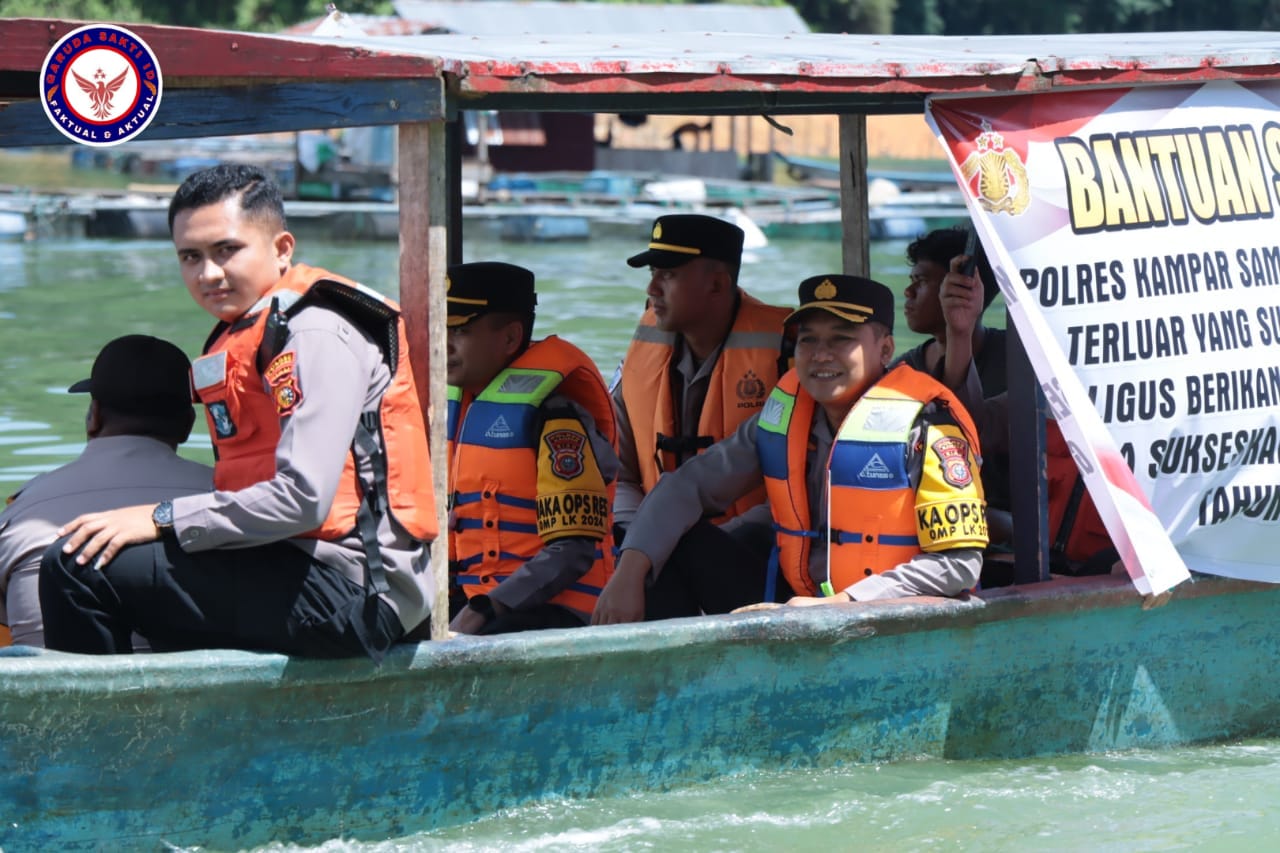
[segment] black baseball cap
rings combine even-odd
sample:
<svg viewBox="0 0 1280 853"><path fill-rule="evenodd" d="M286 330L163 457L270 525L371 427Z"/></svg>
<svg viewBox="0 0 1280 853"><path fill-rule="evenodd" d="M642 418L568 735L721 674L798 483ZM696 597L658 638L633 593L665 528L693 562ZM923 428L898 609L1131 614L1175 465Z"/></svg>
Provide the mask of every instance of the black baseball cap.
<svg viewBox="0 0 1280 853"><path fill-rule="evenodd" d="M78 381L68 388L68 393L88 393L102 405L118 413L162 418L168 415L181 415L192 411L192 397L190 379L190 362L184 352L170 342L147 335L127 335L113 340L106 344L95 358L89 378Z"/></svg>
<svg viewBox="0 0 1280 853"><path fill-rule="evenodd" d="M737 226L712 216L697 214L674 214L658 217L654 222L647 250L627 259L627 263L632 267L652 267L663 269L678 267L699 257L715 259L729 263L736 270L740 264L745 232Z"/></svg>
<svg viewBox="0 0 1280 853"><path fill-rule="evenodd" d="M859 324L869 321L881 322L892 333L895 313L893 293L887 286L871 279L843 274L829 274L810 277L801 282L799 289L799 308L787 317L783 323L788 324L796 321L802 313L815 310L824 311L854 324Z"/></svg>
<svg viewBox="0 0 1280 853"><path fill-rule="evenodd" d="M535 276L530 270L512 264L500 262L474 262L447 266L446 282L447 325L452 327L464 325L482 314L500 312L524 315L533 313L536 305Z"/></svg>

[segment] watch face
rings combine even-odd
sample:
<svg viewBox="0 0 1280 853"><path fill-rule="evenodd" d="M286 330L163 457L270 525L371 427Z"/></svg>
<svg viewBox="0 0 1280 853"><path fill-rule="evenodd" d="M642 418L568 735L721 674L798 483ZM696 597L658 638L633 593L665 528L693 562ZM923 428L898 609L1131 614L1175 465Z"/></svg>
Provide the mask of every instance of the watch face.
<svg viewBox="0 0 1280 853"><path fill-rule="evenodd" d="M173 522L173 507L171 501L163 501L157 506L153 512L153 522L158 526L165 527L172 526Z"/></svg>

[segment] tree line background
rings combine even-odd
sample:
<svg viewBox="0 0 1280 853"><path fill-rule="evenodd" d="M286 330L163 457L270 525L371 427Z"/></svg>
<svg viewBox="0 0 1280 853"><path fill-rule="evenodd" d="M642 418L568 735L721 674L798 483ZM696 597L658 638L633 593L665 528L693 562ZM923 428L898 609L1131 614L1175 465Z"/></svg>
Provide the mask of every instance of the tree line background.
<svg viewBox="0 0 1280 853"><path fill-rule="evenodd" d="M1280 0L1029 0L794 0L792 4L815 32L837 32L965 35L1129 32L1180 30L1270 30L1280 28ZM326 0L136 0L0 0L0 17L41 17L152 23L269 32L324 15ZM337 5L345 13L394 14L390 0L345 0ZM767 0L732 0L759 5L775 5Z"/></svg>

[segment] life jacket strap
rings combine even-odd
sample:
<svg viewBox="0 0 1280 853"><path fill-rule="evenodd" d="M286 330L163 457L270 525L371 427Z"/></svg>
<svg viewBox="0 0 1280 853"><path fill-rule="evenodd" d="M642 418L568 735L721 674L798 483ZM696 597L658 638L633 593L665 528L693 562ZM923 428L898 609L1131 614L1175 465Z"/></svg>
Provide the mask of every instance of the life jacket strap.
<svg viewBox="0 0 1280 853"><path fill-rule="evenodd" d="M380 522L389 510L387 459L381 443L377 438L380 433L380 414L376 411L369 411L361 414L353 440L353 447L369 458L371 463L371 482L362 482L363 495L356 517L356 524L366 555L365 585L367 594L371 596L389 592L384 562L377 534Z"/></svg>
<svg viewBox="0 0 1280 853"><path fill-rule="evenodd" d="M715 439L711 436L706 435L690 436L667 436L658 432L656 443L658 454L659 470L663 469L660 453L664 452L675 454L677 467L682 464L687 456L691 456L715 444Z"/></svg>

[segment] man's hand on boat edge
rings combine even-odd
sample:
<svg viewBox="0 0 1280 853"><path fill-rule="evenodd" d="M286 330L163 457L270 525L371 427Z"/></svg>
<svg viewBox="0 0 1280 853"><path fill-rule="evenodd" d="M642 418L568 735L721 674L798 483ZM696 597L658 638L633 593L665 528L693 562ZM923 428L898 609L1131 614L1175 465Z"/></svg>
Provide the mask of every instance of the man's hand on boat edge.
<svg viewBox="0 0 1280 853"><path fill-rule="evenodd" d="M90 513L79 516L58 530L58 537L71 535L63 547L64 553L77 553L76 562L82 566L93 561L95 568L100 568L110 562L122 548L132 545L155 541L161 537L153 517L156 505L137 505L103 512Z"/></svg>
<svg viewBox="0 0 1280 853"><path fill-rule="evenodd" d="M639 550L629 549L623 551L619 557L614 573L599 596L591 618L591 625L619 624L643 621L645 613L645 582L652 565L650 559Z"/></svg>

